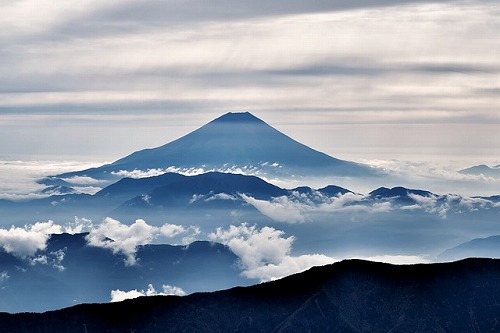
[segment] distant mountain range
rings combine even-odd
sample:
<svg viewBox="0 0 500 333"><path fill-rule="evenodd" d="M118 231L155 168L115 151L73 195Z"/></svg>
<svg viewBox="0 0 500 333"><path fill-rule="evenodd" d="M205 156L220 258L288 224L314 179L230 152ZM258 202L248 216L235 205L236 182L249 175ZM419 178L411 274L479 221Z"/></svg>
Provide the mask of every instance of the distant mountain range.
<svg viewBox="0 0 500 333"><path fill-rule="evenodd" d="M451 261L458 260L470 257L500 258L500 235L495 235L484 238L476 238L458 245L452 248L445 251L436 258L441 261Z"/></svg>
<svg viewBox="0 0 500 333"><path fill-rule="evenodd" d="M76 193L52 195L46 198L13 202L0 199L0 212L7 216L14 217L21 221L35 215L40 218L53 219L59 216L66 219L76 216L83 216L96 220L109 216L128 219L160 217L167 212L171 213L178 212L177 218L198 219L208 213L217 211L225 215L234 210L249 214L254 218L264 217L256 204L260 202L272 202L278 198L287 198L288 201L310 206L318 206L332 203L337 198L349 194L343 206L361 205L368 206L385 204L392 209L396 208L409 211L421 210L432 213L441 212L470 212L476 209L500 209L497 196L466 198L456 195L439 195L429 191L399 187L388 188L380 187L366 195L358 194L348 189L333 185L318 189L305 186L289 189L281 188L255 176L217 172L208 172L198 175L188 176L176 173L166 173L156 176L141 178L123 178L92 195Z"/></svg>
<svg viewBox="0 0 500 333"><path fill-rule="evenodd" d="M276 281L253 286L209 293L194 294L182 297L174 296L143 297L112 304L87 304L45 313L0 314L0 331L13 333L22 332L181 332L399 332L491 332L499 330L500 296L500 261L488 259L470 259L452 263L399 266L356 260L344 261L327 266L315 267L305 272Z"/></svg>
<svg viewBox="0 0 500 333"><path fill-rule="evenodd" d="M252 281L241 277L237 264L238 257L227 247L217 243L202 241L183 246L176 246L160 244L142 245L137 247L136 252L137 264L129 266L125 264L124 255L119 253L115 254L108 248L91 246L86 239L87 233L73 234L53 234L48 241L46 249L37 252L35 256L24 258L10 254L0 249L0 311L14 312L29 311L45 311L82 303L109 302L111 290L119 289L124 291L146 289L150 283L158 289L167 284L181 288L187 293L198 291L211 291L228 288L237 285L249 285Z"/></svg>
<svg viewBox="0 0 500 333"><path fill-rule="evenodd" d="M493 166L491 167L484 164L483 164L471 167L459 171L460 173L470 175L482 175L487 177L491 177L500 179L500 165Z"/></svg>
<svg viewBox="0 0 500 333"><path fill-rule="evenodd" d="M57 180L65 179L70 182L72 177L86 176L98 179L116 180L128 172L138 171L161 170L191 170L200 168L206 171L244 170L251 174L261 174L287 176L309 176L362 177L380 176L382 173L368 166L335 158L310 148L294 140L270 126L260 119L249 113L228 113L212 121L198 129L174 141L157 148L146 149L135 152L110 164L85 170L61 174L44 180L47 185L61 185Z"/></svg>

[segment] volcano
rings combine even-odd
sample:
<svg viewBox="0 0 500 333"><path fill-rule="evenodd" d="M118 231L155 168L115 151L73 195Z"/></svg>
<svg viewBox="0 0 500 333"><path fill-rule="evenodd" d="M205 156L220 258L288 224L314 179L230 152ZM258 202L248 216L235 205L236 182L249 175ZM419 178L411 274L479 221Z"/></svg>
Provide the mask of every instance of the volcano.
<svg viewBox="0 0 500 333"><path fill-rule="evenodd" d="M240 113L230 113L225 114L194 131L174 141L159 147L137 151L112 163L96 168L62 174L57 178L68 178L74 176L87 176L99 179L108 179L117 173L125 171L160 169L184 169L201 168L206 171L230 171L236 169L248 171L247 173L288 176L328 176L349 177L374 176L378 173L368 166L348 161L337 159L313 149L292 139L248 112Z"/></svg>

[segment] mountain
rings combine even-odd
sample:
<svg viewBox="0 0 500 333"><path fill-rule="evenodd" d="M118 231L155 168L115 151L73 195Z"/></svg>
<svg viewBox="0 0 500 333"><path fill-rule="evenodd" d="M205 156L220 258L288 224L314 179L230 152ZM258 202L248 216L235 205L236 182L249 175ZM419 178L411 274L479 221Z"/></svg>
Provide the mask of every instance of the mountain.
<svg viewBox="0 0 500 333"><path fill-rule="evenodd" d="M136 265L126 265L125 254L113 253L109 248L90 246L86 239L87 233L80 234L52 234L45 250L36 252L36 256L21 258L0 250L0 311L14 312L25 311L45 311L83 303L109 302L111 291L117 289L125 291L146 289L150 283L158 289L167 284L181 288L187 293L198 291L212 291L240 285L248 285L254 281L240 277L240 271L237 266L238 257L226 246L214 242L199 241L186 245L151 244L138 246L135 253Z"/></svg>
<svg viewBox="0 0 500 333"><path fill-rule="evenodd" d="M212 121L198 129L174 141L159 147L135 152L110 164L81 171L65 173L54 178L69 179L75 176L87 176L100 179L117 179L119 171L126 171L177 168L182 169L227 170L241 169L251 173L260 173L291 176L325 176L352 177L375 176L380 174L370 167L356 163L337 159L308 147L294 140L270 126L262 120L247 112L243 113L234 113L230 112ZM53 177L48 177L53 182Z"/></svg>
<svg viewBox="0 0 500 333"><path fill-rule="evenodd" d="M500 235L496 235L484 238L479 238L473 239L469 241L458 245L445 251L438 256L438 260L443 261L448 261L457 260L470 257L496 258L500 258Z"/></svg>
<svg viewBox="0 0 500 333"><path fill-rule="evenodd" d="M489 177L498 178L500 179L500 165L498 165L491 167L484 164L483 164L471 167L459 171L460 173L470 175L481 175Z"/></svg>
<svg viewBox="0 0 500 333"><path fill-rule="evenodd" d="M347 193L353 193L353 192L349 190L342 187L337 186L333 185L329 185L325 187L318 189L318 192L322 193L322 194L327 196L330 197L341 195L343 195Z"/></svg>
<svg viewBox="0 0 500 333"><path fill-rule="evenodd" d="M255 198L269 200L272 198L288 194L288 191L268 183L258 177L234 174L215 172L211 172L194 176L187 176L180 180L166 185L156 187L152 191L136 197L124 203L122 207L170 207L174 208L191 206L192 208L201 205L206 208L208 203L212 208L216 203L219 207L222 203L239 203L238 206L245 202L240 198L240 194L250 195Z"/></svg>
<svg viewBox="0 0 500 333"><path fill-rule="evenodd" d="M403 265L399 266L358 260L350 260L311 269L305 272L275 281L248 287L242 287L211 293L194 294L182 297L174 296L143 297L112 304L87 304L45 313L0 314L0 331L15 333L20 332L146 332L384 332L478 332L499 330L500 296L500 261L488 259L469 259L460 262L437 264Z"/></svg>
<svg viewBox="0 0 500 333"><path fill-rule="evenodd" d="M422 190L410 189L403 187L397 187L389 188L381 187L369 193L369 198L376 200L392 200L402 204L405 203L414 203L416 202L413 196L426 197L431 197L436 195L428 191Z"/></svg>

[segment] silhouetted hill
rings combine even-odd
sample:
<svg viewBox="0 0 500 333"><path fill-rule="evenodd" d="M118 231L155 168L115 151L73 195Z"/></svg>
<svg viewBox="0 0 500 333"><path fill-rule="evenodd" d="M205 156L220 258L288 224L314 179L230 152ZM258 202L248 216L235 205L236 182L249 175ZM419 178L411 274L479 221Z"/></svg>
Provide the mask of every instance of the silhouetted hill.
<svg viewBox="0 0 500 333"><path fill-rule="evenodd" d="M113 304L89 304L41 314L0 314L0 330L7 332L171 332L471 332L498 331L500 327L500 274L500 261L488 259L469 259L453 263L398 266L357 260L350 260L312 269L280 280L250 287L241 287L213 293L195 294L183 297L144 297Z"/></svg>

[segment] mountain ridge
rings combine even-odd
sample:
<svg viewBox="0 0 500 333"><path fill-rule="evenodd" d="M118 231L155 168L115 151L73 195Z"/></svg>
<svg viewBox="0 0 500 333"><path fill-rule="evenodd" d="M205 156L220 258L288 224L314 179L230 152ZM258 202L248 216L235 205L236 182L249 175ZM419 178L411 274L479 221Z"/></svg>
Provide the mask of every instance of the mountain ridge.
<svg viewBox="0 0 500 333"><path fill-rule="evenodd" d="M248 287L239 287L211 293L198 293L186 296L164 296L144 297L111 304L85 304L46 313L0 314L0 329L11 332L38 331L74 332L84 328L89 332L102 332L139 331L148 333L188 331L221 332L377 332L398 331L402 332L455 331L486 331L499 329L498 316L500 306L496 301L500 295L500 284L497 277L500 272L500 261L491 259L469 259L456 262L439 264L393 265L360 260L347 260L329 265L314 267L306 271L279 280Z"/></svg>

